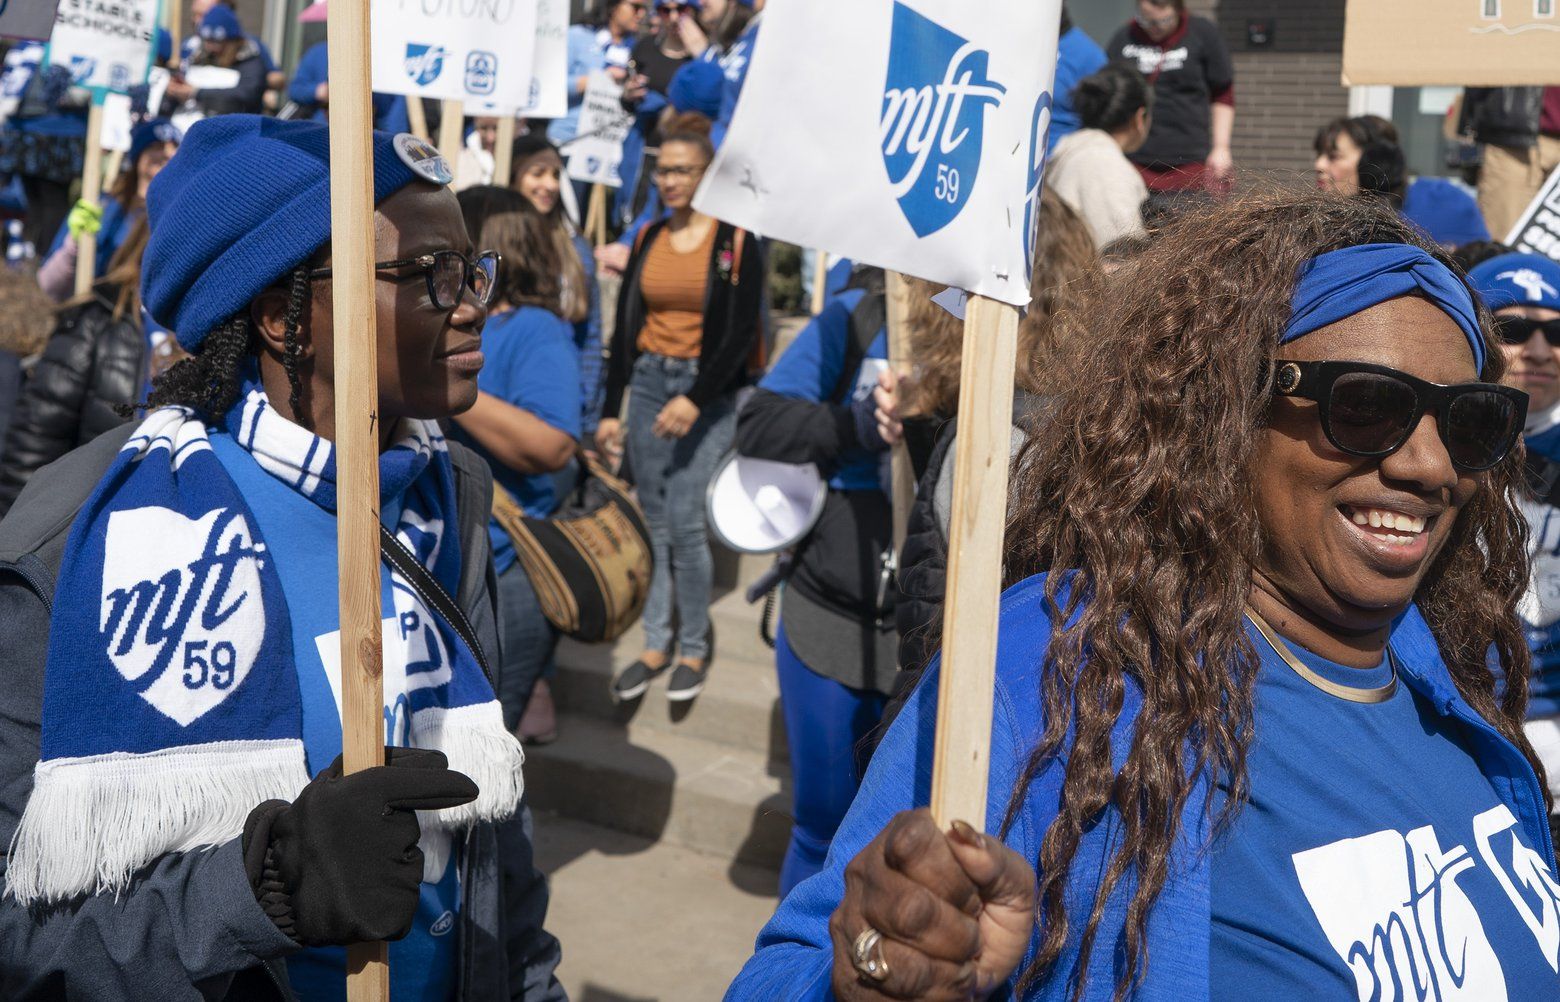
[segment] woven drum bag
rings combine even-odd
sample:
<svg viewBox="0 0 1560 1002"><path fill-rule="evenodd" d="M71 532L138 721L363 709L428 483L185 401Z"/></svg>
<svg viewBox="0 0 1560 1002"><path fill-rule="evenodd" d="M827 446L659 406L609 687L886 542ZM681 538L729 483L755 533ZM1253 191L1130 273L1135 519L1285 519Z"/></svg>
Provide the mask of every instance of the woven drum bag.
<svg viewBox="0 0 1560 1002"><path fill-rule="evenodd" d="M547 619L563 634L585 643L613 642L639 618L647 598L653 563L651 547L642 511L630 495L628 486L595 461L581 458L584 468L580 485L555 515L541 520L527 516L508 493L496 485L492 513L509 536Z"/></svg>

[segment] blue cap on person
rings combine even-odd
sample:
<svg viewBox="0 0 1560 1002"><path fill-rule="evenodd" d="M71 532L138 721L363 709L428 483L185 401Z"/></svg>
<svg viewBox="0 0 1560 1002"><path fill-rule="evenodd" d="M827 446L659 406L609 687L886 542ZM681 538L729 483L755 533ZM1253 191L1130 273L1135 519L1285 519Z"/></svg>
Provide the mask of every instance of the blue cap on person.
<svg viewBox="0 0 1560 1002"><path fill-rule="evenodd" d="M1513 306L1533 306L1560 310L1560 263L1541 255L1517 253L1499 255L1481 263L1469 272L1469 279L1487 308L1494 311Z"/></svg>
<svg viewBox="0 0 1560 1002"><path fill-rule="evenodd" d="M203 18L199 28L199 36L206 41L220 42L244 37L244 31L235 11L218 3L211 8Z"/></svg>
<svg viewBox="0 0 1560 1002"><path fill-rule="evenodd" d="M702 9L702 0L656 0L655 8L660 9L671 6L679 6L697 9Z"/></svg>
<svg viewBox="0 0 1560 1002"><path fill-rule="evenodd" d="M685 63L677 72L668 86L667 98L677 112L696 112L714 120L720 111L725 75L718 63L699 61Z"/></svg>
<svg viewBox="0 0 1560 1002"><path fill-rule="evenodd" d="M124 161L124 169L129 170L135 165L140 156L156 143L170 143L179 144L182 140L183 134L169 119L160 117L145 121L134 127L131 133L130 146Z"/></svg>
<svg viewBox="0 0 1560 1002"><path fill-rule="evenodd" d="M151 182L146 199L150 235L143 262L142 299L152 318L174 332L181 347L195 353L208 333L247 306L260 293L309 259L330 237L329 138L326 124L272 119L254 115L232 114L205 119L191 127L180 150ZM418 179L440 185L451 182L453 172L439 152L415 136L373 133L374 190L376 204Z"/></svg>

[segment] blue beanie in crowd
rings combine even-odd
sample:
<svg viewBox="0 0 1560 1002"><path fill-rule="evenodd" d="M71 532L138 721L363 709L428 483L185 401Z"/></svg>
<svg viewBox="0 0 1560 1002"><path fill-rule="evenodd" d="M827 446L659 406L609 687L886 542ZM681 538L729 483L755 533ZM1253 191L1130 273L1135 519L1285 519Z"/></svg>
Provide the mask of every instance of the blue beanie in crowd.
<svg viewBox="0 0 1560 1002"><path fill-rule="evenodd" d="M170 143L179 144L182 140L182 132L168 119L159 117L142 122L132 130L129 150L124 161L124 169L129 170L135 165L141 155L156 143Z"/></svg>
<svg viewBox="0 0 1560 1002"><path fill-rule="evenodd" d="M1533 254L1512 253L1498 256L1481 263L1469 272L1469 279L1487 308L1494 311L1513 306L1534 306L1560 310L1560 264L1546 257Z"/></svg>
<svg viewBox="0 0 1560 1002"><path fill-rule="evenodd" d="M677 112L696 112L712 119L716 118L720 111L725 74L716 62L695 61L687 63L677 71L668 87L667 98Z"/></svg>
<svg viewBox="0 0 1560 1002"><path fill-rule="evenodd" d="M235 11L218 3L211 8L202 20L199 29L201 40L219 42L245 37L242 26Z"/></svg>
<svg viewBox="0 0 1560 1002"><path fill-rule="evenodd" d="M244 309L257 295L308 259L330 239L329 132L324 123L276 120L255 115L231 114L205 119L192 126L180 150L156 176L146 194L150 235L142 266L142 299L154 320L175 333L179 345L194 353L210 331ZM406 147L411 158L436 158L438 153L412 137L373 133L374 190L376 204L426 174L412 168L397 147ZM439 169L447 176L448 167L439 158Z"/></svg>

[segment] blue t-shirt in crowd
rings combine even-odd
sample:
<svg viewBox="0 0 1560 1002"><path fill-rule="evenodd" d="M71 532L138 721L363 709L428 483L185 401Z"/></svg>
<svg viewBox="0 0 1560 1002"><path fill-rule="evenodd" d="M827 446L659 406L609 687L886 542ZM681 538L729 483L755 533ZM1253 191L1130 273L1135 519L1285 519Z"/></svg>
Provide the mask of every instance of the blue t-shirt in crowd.
<svg viewBox="0 0 1560 1002"><path fill-rule="evenodd" d="M1053 105L1048 144L1048 153L1054 149L1057 141L1080 128L1080 121L1072 102L1072 92L1081 80L1103 68L1108 61L1105 51L1081 28L1075 26L1060 37L1053 93Z"/></svg>
<svg viewBox="0 0 1560 1002"><path fill-rule="evenodd" d="M835 402L832 397L841 376L849 348L851 315L866 294L862 289L851 289L834 298L798 335L759 384L760 388L784 397L815 402ZM886 454L857 449L842 456L833 471L829 471L829 486L838 491L882 490L881 465ZM887 349L887 330L880 330L863 358L846 399L838 402L848 405L869 396L876 385L878 374L886 369Z"/></svg>
<svg viewBox="0 0 1560 1002"><path fill-rule="evenodd" d="M572 326L548 310L533 306L525 306L490 319L484 331L483 350L487 360L478 378L478 389L526 411L575 439L581 434L581 402L579 360ZM461 432L460 438L488 462L497 483L510 493L529 517L542 518L552 515L559 505L553 474L521 474L506 467L470 436ZM516 562L515 550L506 532L493 519L489 528L496 571L501 574Z"/></svg>
<svg viewBox="0 0 1560 1002"><path fill-rule="evenodd" d="M248 505L271 554L287 604L298 676L307 769L311 776L326 768L341 753L338 582L335 517L267 471L226 432L211 433L212 449ZM392 1002L447 1002L455 997L457 924L461 901L455 846L450 835L424 835L421 845L428 863L410 933L389 946ZM287 958L288 976L296 997L314 1002L345 1000L345 952L344 948L309 948ZM409 746L409 717L405 705L409 665L397 664L395 657L385 657L386 744ZM381 598L385 631L400 629L389 569L381 564ZM394 527L400 516L400 498L382 500L381 518ZM429 880L427 869L437 869L437 880Z"/></svg>
<svg viewBox="0 0 1560 1002"><path fill-rule="evenodd" d="M1475 198L1449 179L1425 176L1414 179L1408 186L1401 215L1439 244L1454 246L1469 242L1490 239L1491 235Z"/></svg>
<svg viewBox="0 0 1560 1002"><path fill-rule="evenodd" d="M1247 764L1251 795L1212 857L1211 997L1215 1002L1256 999L1531 999L1560 997L1560 977L1555 970L1560 893L1539 845L1532 845L1493 786L1503 780L1481 772L1466 725L1436 713L1428 700L1402 681L1383 703L1358 703L1324 692L1281 661L1253 630L1250 637L1260 655L1253 742ZM1394 674L1388 662L1368 671L1345 668L1286 644L1317 675L1355 689L1387 686Z"/></svg>

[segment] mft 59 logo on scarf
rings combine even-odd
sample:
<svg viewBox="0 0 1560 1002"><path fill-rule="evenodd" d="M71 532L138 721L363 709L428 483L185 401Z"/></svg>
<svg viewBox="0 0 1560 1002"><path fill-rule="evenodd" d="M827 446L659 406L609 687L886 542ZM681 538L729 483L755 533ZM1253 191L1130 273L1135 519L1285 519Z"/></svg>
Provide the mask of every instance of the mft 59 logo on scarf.
<svg viewBox="0 0 1560 1002"><path fill-rule="evenodd" d="M259 575L265 556L244 516L232 509L217 509L196 520L160 506L111 513L105 540L100 626L108 657L119 672L153 708L185 727L220 705L242 683L257 658L265 636L265 617Z"/></svg>

